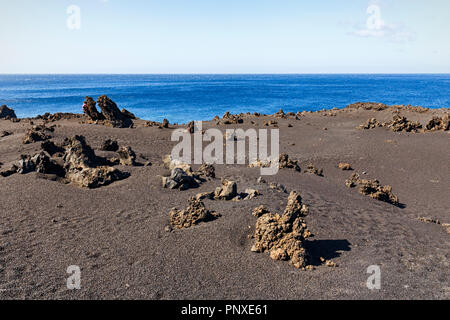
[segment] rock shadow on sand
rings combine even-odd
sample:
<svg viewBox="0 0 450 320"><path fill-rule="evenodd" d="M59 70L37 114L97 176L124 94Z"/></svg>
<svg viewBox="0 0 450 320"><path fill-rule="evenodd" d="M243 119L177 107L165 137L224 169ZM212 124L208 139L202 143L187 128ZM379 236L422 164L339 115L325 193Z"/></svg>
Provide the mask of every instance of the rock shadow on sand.
<svg viewBox="0 0 450 320"><path fill-rule="evenodd" d="M341 251L349 251L351 250L349 241L344 239L343 240L306 240L304 244L305 248L308 252L310 261L309 260L310 265L319 266L323 264L322 258L326 260L330 260L338 257L341 255Z"/></svg>

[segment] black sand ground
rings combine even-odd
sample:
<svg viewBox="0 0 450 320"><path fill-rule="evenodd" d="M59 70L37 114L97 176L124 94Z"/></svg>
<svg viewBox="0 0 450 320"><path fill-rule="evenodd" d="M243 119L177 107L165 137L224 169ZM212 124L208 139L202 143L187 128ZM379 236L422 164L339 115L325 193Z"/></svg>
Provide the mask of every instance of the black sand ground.
<svg viewBox="0 0 450 320"><path fill-rule="evenodd" d="M337 116L326 116L329 112L307 114L299 120L279 119L281 151L300 161L303 170L310 162L324 170L324 177L283 169L275 176L266 177L266 181L281 183L289 190L298 190L311 211L306 221L314 237L308 240L307 247L311 253L315 270L301 272L285 262L271 260L267 254L258 254L250 251L253 240L248 237L253 230L257 219L250 214L253 208L265 203L272 211L282 212L288 196L257 182L260 169L243 166L215 165L218 179L202 184L201 188L182 191L163 189L157 176L166 173L160 158L171 151L170 129L138 127L134 129L114 129L99 125L80 124L78 119L57 121L54 136L55 142L80 133L97 152L103 140L110 138L118 139L120 145L129 145L153 163L151 167L119 167L132 173L129 178L95 190L83 189L39 178L33 173L0 178L0 299L272 299L449 299L449 235L443 226L417 221L418 216L433 217L450 224L450 137L448 132L398 133L382 128L359 130L354 128L373 116L382 121L392 119L392 111L343 110L334 112ZM184 230L165 232L171 207L185 208L189 197L220 185L220 176L237 181L239 192L250 186L259 190L263 196L242 202L205 200L205 206L222 214L219 219ZM338 162L347 162L360 174L392 186L402 205L398 207L372 199L346 187L344 183L353 171L338 170ZM25 130L31 126L26 120L16 123L0 119L0 131L7 130L14 134L0 139L0 162L4 163L3 168L23 154L32 154L40 149L40 143L25 145L21 143ZM366 286L369 265L380 265L382 274L381 290L370 291ZM66 287L68 265L81 266L81 290L70 291ZM401 111L409 119L426 123L434 113L442 115L442 110L423 113ZM249 117L240 125L219 126L219 128L254 127L249 121L255 121L261 126L269 117ZM320 264L319 257L333 260L339 267L331 268Z"/></svg>

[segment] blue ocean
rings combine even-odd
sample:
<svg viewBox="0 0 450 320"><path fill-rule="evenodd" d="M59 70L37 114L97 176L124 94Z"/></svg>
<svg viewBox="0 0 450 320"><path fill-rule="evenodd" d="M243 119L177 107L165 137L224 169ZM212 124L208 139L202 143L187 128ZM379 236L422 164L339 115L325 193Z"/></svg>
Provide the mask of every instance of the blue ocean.
<svg viewBox="0 0 450 320"><path fill-rule="evenodd" d="M195 120L206 120L229 111L233 113L249 112L274 113L281 108L286 112L340 108L354 102L365 101L421 106L433 108L450 107L450 74L425 74L391 75L385 74L369 75L363 74L327 75L322 75L0 75L0 105L5 104L14 109L18 117L29 117L48 112L72 112L81 113L84 96L92 96L95 100L99 95L106 94L117 103L120 108L126 108L142 119L160 121L165 117L171 122L180 123Z"/></svg>

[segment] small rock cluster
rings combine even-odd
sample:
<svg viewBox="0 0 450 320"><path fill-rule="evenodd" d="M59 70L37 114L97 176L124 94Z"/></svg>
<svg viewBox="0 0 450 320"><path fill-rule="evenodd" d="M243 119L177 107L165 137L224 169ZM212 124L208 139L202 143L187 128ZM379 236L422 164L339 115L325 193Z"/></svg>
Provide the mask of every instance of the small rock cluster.
<svg viewBox="0 0 450 320"><path fill-rule="evenodd" d="M305 269L308 263L308 255L304 246L304 240L312 235L308 230L304 218L308 212L306 205L302 204L302 200L300 195L296 191L292 191L289 196L287 205L282 215L270 213L265 207L258 207L253 210L253 215L258 216L256 227L253 237L255 241L251 249L254 252L268 252L273 260L278 260L288 261L295 267Z"/></svg>
<svg viewBox="0 0 450 320"><path fill-rule="evenodd" d="M347 179L345 183L348 188L353 188L359 185L359 192L362 194L367 195L375 199L397 205L399 204L399 198L392 193L392 187L388 185L384 186L381 186L379 181L375 179L376 180L361 179L359 174L355 173L348 179Z"/></svg>
<svg viewBox="0 0 450 320"><path fill-rule="evenodd" d="M363 129L371 129L379 127L386 127L390 129L395 132L418 132L423 126L418 122L412 122L405 117L397 114L393 116L393 120L385 123L380 123L374 118L369 119L365 123L361 124L358 128Z"/></svg>
<svg viewBox="0 0 450 320"><path fill-rule="evenodd" d="M221 179L221 186L217 187L213 192L205 192L197 194L194 199L200 200L204 199L217 200L230 200L234 201L249 200L254 198L260 195L259 191L254 189L248 188L242 193L237 193L237 184L235 181L231 181L226 179Z"/></svg>
<svg viewBox="0 0 450 320"><path fill-rule="evenodd" d="M383 125L374 118L370 118L364 123L359 126L360 129L374 129L372 128L382 127Z"/></svg>
<svg viewBox="0 0 450 320"><path fill-rule="evenodd" d="M288 168L293 169L300 172L301 170L299 163L297 160L291 160L287 154L281 154L279 157L279 168Z"/></svg>
<svg viewBox="0 0 450 320"><path fill-rule="evenodd" d="M435 224L440 225L446 229L446 232L450 234L450 224L448 223L441 223L441 221L437 219L429 217L418 217L417 219L422 222L427 223Z"/></svg>
<svg viewBox="0 0 450 320"><path fill-rule="evenodd" d="M398 115L395 115L392 121L385 124L383 124L392 130L392 131L397 132L405 131L406 132L418 132L418 130L422 128L422 126L419 122L415 122L409 121L406 117Z"/></svg>
<svg viewBox="0 0 450 320"><path fill-rule="evenodd" d="M243 123L243 119L241 115L234 115L227 111L223 116L222 119L221 123L226 125L233 124L239 124Z"/></svg>
<svg viewBox="0 0 450 320"><path fill-rule="evenodd" d="M353 109L358 109L371 110L380 111L389 108L389 106L382 103L366 102L359 102L348 105L346 108Z"/></svg>
<svg viewBox="0 0 450 320"><path fill-rule="evenodd" d="M315 166L312 164L308 164L306 172L311 174L315 174L315 175L323 177L323 169L319 169Z"/></svg>
<svg viewBox="0 0 450 320"><path fill-rule="evenodd" d="M173 207L169 213L170 228L179 229L188 228L201 222L206 222L214 220L221 216L220 214L206 209L204 204L201 200L191 199L190 198L189 203L187 208L183 210L179 210Z"/></svg>
<svg viewBox="0 0 450 320"><path fill-rule="evenodd" d="M429 131L436 131L441 130L446 131L450 130L450 118L449 114L445 114L444 116L440 117L434 117L427 123L426 128Z"/></svg>
<svg viewBox="0 0 450 320"><path fill-rule="evenodd" d="M169 121L166 119L162 119L164 120L160 123L161 122L151 121L147 121L145 124L146 127L156 127L160 129L169 128Z"/></svg>
<svg viewBox="0 0 450 320"><path fill-rule="evenodd" d="M86 142L84 136L75 136L66 140L64 144L65 149L65 153L63 158L64 162L65 178L70 182L81 187L96 188L107 185L117 180L120 180L129 177L129 173L123 172L115 168L103 164L104 161L96 156L94 151Z"/></svg>
<svg viewBox="0 0 450 320"><path fill-rule="evenodd" d="M44 125L36 125L26 131L23 141L24 144L29 144L50 139L52 138L51 133L55 132L54 131L54 126L48 127Z"/></svg>
<svg viewBox="0 0 450 320"><path fill-rule="evenodd" d="M41 144L42 151L32 156L26 155L22 155L19 161L13 164L10 169L0 172L1 176L6 177L16 173L25 174L34 171L44 176L48 175L55 176L55 180L67 183L71 183L80 187L92 188L96 188L107 185L115 181L127 178L130 174L112 167L110 162L103 158L96 156L94 151L86 142L84 136L75 136L69 139L65 139L61 145L57 145L51 141L47 141Z"/></svg>
<svg viewBox="0 0 450 320"><path fill-rule="evenodd" d="M350 164L348 163L344 163L342 162L338 164L338 168L344 171L348 171L353 170Z"/></svg>
<svg viewBox="0 0 450 320"><path fill-rule="evenodd" d="M171 171L170 176L161 176L162 183L162 187L172 189L186 190L192 188L197 188L202 183L209 179L215 179L215 169L212 165L204 164L200 167L198 171L194 172L191 167L186 163L173 159L169 154L163 158L163 162L165 167Z"/></svg>

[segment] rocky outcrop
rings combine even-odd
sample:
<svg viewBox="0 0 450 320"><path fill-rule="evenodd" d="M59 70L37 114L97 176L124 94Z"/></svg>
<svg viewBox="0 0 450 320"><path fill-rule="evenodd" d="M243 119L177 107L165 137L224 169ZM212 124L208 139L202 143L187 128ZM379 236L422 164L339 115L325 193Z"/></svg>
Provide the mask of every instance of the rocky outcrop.
<svg viewBox="0 0 450 320"><path fill-rule="evenodd" d="M222 184L221 186L216 188L214 192L214 198L220 200L230 200L234 198L238 195L237 192L237 186L236 182L227 180L226 179L222 179Z"/></svg>
<svg viewBox="0 0 450 320"><path fill-rule="evenodd" d="M114 127L123 128L127 128L132 127L133 123L130 118L126 117L119 109L116 104L109 98L104 94L97 99L97 103L100 109L103 116L108 122L110 124Z"/></svg>
<svg viewBox="0 0 450 320"><path fill-rule="evenodd" d="M54 132L54 127L47 127L44 125L39 125L35 126L31 127L33 128L27 130L23 139L23 144L28 144L47 140L51 138L51 133Z"/></svg>
<svg viewBox="0 0 450 320"><path fill-rule="evenodd" d="M86 142L84 136L76 136L66 141L66 151L64 157L64 168L66 173L65 176L67 180L81 187L96 188L107 185L115 181L127 178L130 174L108 166L100 166L101 162L99 158L97 158L94 151Z"/></svg>
<svg viewBox="0 0 450 320"><path fill-rule="evenodd" d="M338 164L338 168L345 171L353 170L350 164L348 163L344 163L342 162Z"/></svg>
<svg viewBox="0 0 450 320"><path fill-rule="evenodd" d="M122 108L121 112L123 116L129 119L134 119L132 120L136 119L136 116L132 113L126 109L124 108Z"/></svg>
<svg viewBox="0 0 450 320"><path fill-rule="evenodd" d="M119 149L117 152L119 155L120 163L121 165L132 166L136 165L136 155L132 148L128 146L127 146Z"/></svg>
<svg viewBox="0 0 450 320"><path fill-rule="evenodd" d="M162 177L162 184L164 188L186 190L191 188L195 188L199 187L199 183L202 181L197 180L194 175L190 175L180 168L175 168L171 171L171 175L168 177Z"/></svg>
<svg viewBox="0 0 450 320"><path fill-rule="evenodd" d="M104 120L104 116L100 113L98 111L96 107L96 102L94 101L92 97L87 96L84 101L82 109L83 109L83 113L91 120L93 121Z"/></svg>
<svg viewBox="0 0 450 320"><path fill-rule="evenodd" d="M237 115L231 114L227 111L223 116L221 122L221 123L226 125L233 124L239 124L243 123L243 119L241 115Z"/></svg>
<svg viewBox="0 0 450 320"><path fill-rule="evenodd" d="M187 208L183 210L179 210L174 208L169 212L169 216L170 226L175 229L179 229L188 228L194 225L196 225L202 222L206 222L214 220L221 216L219 214L213 211L207 210L203 202L199 200L191 199Z"/></svg>
<svg viewBox="0 0 450 320"><path fill-rule="evenodd" d="M319 176L322 176L323 178L323 169L319 169L315 166L312 164L308 164L306 172L312 174Z"/></svg>
<svg viewBox="0 0 450 320"><path fill-rule="evenodd" d="M358 103L351 104L346 107L346 108L353 109L358 109L371 110L380 111L389 108L389 106L382 103L366 102L356 102Z"/></svg>
<svg viewBox="0 0 450 320"><path fill-rule="evenodd" d="M352 188L359 186L359 192L372 198L382 201L397 205L399 204L399 198L392 193L392 187L388 185L384 186L381 186L379 181L375 179L376 180L361 179L359 175L355 173L348 179L347 179L345 183L347 187Z"/></svg>
<svg viewBox="0 0 450 320"><path fill-rule="evenodd" d="M364 123L359 126L360 129L371 129L379 127L380 127L384 126L374 118L370 118Z"/></svg>
<svg viewBox="0 0 450 320"><path fill-rule="evenodd" d="M418 132L418 130L422 128L422 126L419 122L415 122L409 121L406 117L398 115L395 115L392 121L385 124L390 129L395 132L405 131L406 132Z"/></svg>
<svg viewBox="0 0 450 320"><path fill-rule="evenodd" d="M215 169L213 165L208 164L204 164L200 166L200 167L196 172L197 175L203 178L208 179L213 179L216 177L215 173Z"/></svg>
<svg viewBox="0 0 450 320"><path fill-rule="evenodd" d="M292 191L288 199L288 203L285 210L281 216L279 213L271 214L267 209L259 207L254 210L255 215L260 215L257 221L255 231L253 236L255 240L254 244L251 249L254 252L268 252L272 259L277 260L289 261L295 268L305 268L308 263L308 256L304 244L305 239L311 235L307 228L304 218L308 211L306 206L302 204L302 200L300 196L296 191Z"/></svg>
<svg viewBox="0 0 450 320"><path fill-rule="evenodd" d="M263 205L260 206L255 208L254 208L252 212L252 215L259 218L260 217L265 214L270 213L270 211Z"/></svg>
<svg viewBox="0 0 450 320"><path fill-rule="evenodd" d="M282 109L281 109L273 115L274 117L279 118L286 118L286 115Z"/></svg>
<svg viewBox="0 0 450 320"><path fill-rule="evenodd" d="M49 155L45 152L41 152L32 156L26 155L21 155L19 160L11 165L10 169L4 170L0 173L1 176L6 177L16 173L21 174L27 174L31 172L36 172L46 174L53 174L57 175L61 177L64 176L64 171L62 167L55 161L51 159Z"/></svg>
<svg viewBox="0 0 450 320"><path fill-rule="evenodd" d="M161 126L163 128L169 128L169 121L167 119L163 119Z"/></svg>
<svg viewBox="0 0 450 320"><path fill-rule="evenodd" d="M23 155L20 160L12 165L10 169L0 172L1 176L6 177L16 173L25 174L34 171L42 175L56 175L60 181L68 182L81 187L92 188L96 188L107 185L115 181L127 178L130 173L122 172L110 166L104 165L104 159L96 156L94 151L86 142L84 136L76 136L65 140L62 146L58 146L50 141L43 143L41 146L43 150L31 157L28 155Z"/></svg>
<svg viewBox="0 0 450 320"><path fill-rule="evenodd" d="M446 131L450 130L450 118L449 114L445 114L444 116L440 117L434 117L427 123L426 128L429 131L436 131L441 130Z"/></svg>
<svg viewBox="0 0 450 320"><path fill-rule="evenodd" d="M9 108L5 105L2 105L0 108L0 119L4 119L8 120L12 119L16 119L17 117L13 109Z"/></svg>
<svg viewBox="0 0 450 320"><path fill-rule="evenodd" d="M5 136L10 136L12 133L8 131L4 130L5 131L1 131L0 134L0 138L7 137Z"/></svg>
<svg viewBox="0 0 450 320"><path fill-rule="evenodd" d="M297 160L291 160L287 154L281 154L279 157L279 168L288 168L293 169L300 172L301 170L300 166Z"/></svg>

